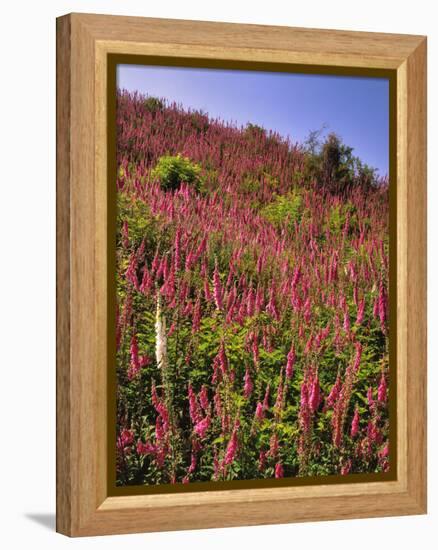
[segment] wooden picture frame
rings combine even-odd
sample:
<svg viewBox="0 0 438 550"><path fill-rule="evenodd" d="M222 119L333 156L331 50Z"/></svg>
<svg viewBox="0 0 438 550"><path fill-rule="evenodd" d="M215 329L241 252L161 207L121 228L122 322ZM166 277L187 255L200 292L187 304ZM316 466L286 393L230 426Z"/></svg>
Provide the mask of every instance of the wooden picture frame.
<svg viewBox="0 0 438 550"><path fill-rule="evenodd" d="M57 18L57 531L70 536L77 536L371 517L426 513L426 38L419 36L338 31L79 14L72 14ZM397 436L396 474L392 480L358 483L322 484L163 494L110 496L108 491L107 340L108 314L107 257L108 205L107 94L108 56L113 54L245 63L264 63L338 70L370 69L390 71L396 83L396 194L395 231L396 285L396 398Z"/></svg>

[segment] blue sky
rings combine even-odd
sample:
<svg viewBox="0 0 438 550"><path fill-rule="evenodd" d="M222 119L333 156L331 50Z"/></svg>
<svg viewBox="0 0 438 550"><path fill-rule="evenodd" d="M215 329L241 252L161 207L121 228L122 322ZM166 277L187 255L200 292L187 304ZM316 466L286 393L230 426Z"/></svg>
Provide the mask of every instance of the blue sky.
<svg viewBox="0 0 438 550"><path fill-rule="evenodd" d="M284 136L289 136L292 141L303 142L311 130L317 130L325 126L324 135L331 131L337 133L347 145L352 146L355 154L368 164L378 169L381 176L387 174L389 169L389 80L384 78L352 77L212 69L126 65L119 65L117 69L117 83L120 88L165 98L180 103L186 108L202 109L212 117L234 122L240 126L250 122L278 132Z"/></svg>

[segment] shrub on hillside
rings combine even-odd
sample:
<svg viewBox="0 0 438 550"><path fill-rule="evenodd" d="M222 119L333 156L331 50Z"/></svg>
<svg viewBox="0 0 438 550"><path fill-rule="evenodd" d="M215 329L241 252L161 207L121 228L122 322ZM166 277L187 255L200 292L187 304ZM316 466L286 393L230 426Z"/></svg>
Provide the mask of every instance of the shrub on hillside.
<svg viewBox="0 0 438 550"><path fill-rule="evenodd" d="M277 227L283 226L286 222L288 225L296 223L294 221L299 221L302 213L302 198L300 192L295 190L285 195L277 196L275 200L262 209L261 215Z"/></svg>
<svg viewBox="0 0 438 550"><path fill-rule="evenodd" d="M201 167L189 159L179 154L175 156L167 155L161 156L151 174L154 180L159 180L161 187L165 190L176 190L184 182L190 184L198 191L201 189Z"/></svg>
<svg viewBox="0 0 438 550"><path fill-rule="evenodd" d="M343 204L337 204L330 209L328 219L328 227L333 234L340 234L345 227L348 219L348 233L355 233L358 229L358 219L356 207L349 200Z"/></svg>
<svg viewBox="0 0 438 550"><path fill-rule="evenodd" d="M158 111L162 111L165 107L164 103L161 99L151 96L149 96L144 100L143 105L148 112L154 113Z"/></svg>

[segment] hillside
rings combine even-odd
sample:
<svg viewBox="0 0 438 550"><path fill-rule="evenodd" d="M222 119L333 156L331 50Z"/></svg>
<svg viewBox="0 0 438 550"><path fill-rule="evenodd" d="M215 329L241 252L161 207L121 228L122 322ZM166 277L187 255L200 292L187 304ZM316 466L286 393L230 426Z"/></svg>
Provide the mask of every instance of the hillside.
<svg viewBox="0 0 438 550"><path fill-rule="evenodd" d="M118 398L117 484L147 484L385 471L389 468L387 391L388 381L388 182L380 181L333 136L316 152L254 125L241 128L157 99L120 91L117 109L118 222L117 247L117 358Z"/></svg>

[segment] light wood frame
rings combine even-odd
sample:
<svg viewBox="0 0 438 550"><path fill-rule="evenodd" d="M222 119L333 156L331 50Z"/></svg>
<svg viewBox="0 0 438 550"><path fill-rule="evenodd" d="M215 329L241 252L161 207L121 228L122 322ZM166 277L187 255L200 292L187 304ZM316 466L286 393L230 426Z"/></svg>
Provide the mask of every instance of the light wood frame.
<svg viewBox="0 0 438 550"><path fill-rule="evenodd" d="M70 14L57 19L57 531L72 536L249 525L426 513L426 37L418 36L353 32L78 14ZM397 80L397 476L396 481L203 492L109 497L107 493L106 346L106 252L107 224L106 66L108 53L300 64L394 70Z"/></svg>

